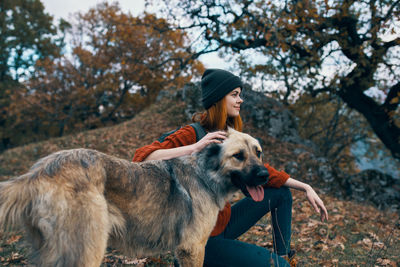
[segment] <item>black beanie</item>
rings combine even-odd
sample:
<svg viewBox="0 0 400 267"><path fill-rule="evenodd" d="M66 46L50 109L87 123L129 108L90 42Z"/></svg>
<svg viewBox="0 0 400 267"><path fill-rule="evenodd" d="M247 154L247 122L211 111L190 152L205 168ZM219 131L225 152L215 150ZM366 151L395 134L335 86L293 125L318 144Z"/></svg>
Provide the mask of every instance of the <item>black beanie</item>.
<svg viewBox="0 0 400 267"><path fill-rule="evenodd" d="M202 93L202 103L204 108L207 109L220 100L226 95L234 89L238 87L243 88L243 85L239 77L227 71L220 69L207 69L204 73L202 77L201 83Z"/></svg>

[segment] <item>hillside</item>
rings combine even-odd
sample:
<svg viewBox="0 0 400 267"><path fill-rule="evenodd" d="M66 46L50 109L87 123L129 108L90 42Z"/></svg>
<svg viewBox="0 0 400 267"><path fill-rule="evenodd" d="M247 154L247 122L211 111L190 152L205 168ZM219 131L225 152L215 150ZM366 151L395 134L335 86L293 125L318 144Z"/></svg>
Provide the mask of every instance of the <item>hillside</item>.
<svg viewBox="0 0 400 267"><path fill-rule="evenodd" d="M400 266L400 227L398 214L381 211L369 205L343 200L338 183L326 164L314 154L312 148L292 134L288 134L283 139L281 133L277 133L258 122L256 128L254 120L263 115L251 113L254 106L244 111L246 132L262 140L266 160L277 169L284 169L298 179L311 183L324 201L330 214L329 223L321 223L301 192L294 192L292 245L298 251L300 266ZM24 173L38 159L58 150L81 147L95 149L130 161L136 148L152 142L164 132L189 122L187 114L189 110L195 109L181 93L167 93L165 97L139 114L134 119L112 127L93 130L12 149L0 154L0 181ZM25 246L23 232L0 233L0 266L23 266L27 264L27 250ZM171 255L164 255L159 258L131 259L123 256L116 251L109 251L104 261L104 266L162 266L171 264ZM270 248L272 247L270 219L267 216L240 239ZM278 115L284 114L279 105L273 108ZM186 102L181 101L184 97Z"/></svg>

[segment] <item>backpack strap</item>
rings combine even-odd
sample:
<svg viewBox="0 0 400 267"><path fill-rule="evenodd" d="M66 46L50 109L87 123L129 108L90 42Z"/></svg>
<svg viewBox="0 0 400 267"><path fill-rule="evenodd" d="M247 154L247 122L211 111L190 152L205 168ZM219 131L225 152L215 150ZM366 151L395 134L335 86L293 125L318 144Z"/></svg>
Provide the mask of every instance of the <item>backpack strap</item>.
<svg viewBox="0 0 400 267"><path fill-rule="evenodd" d="M197 142L204 137L207 133L204 129L199 122L196 122L189 125L194 128L196 135L196 142Z"/></svg>
<svg viewBox="0 0 400 267"><path fill-rule="evenodd" d="M174 133L182 127L179 127L174 130L169 131L162 134L157 140L157 141L161 143L164 142L165 139L170 135Z"/></svg>
<svg viewBox="0 0 400 267"><path fill-rule="evenodd" d="M196 136L196 142L203 138L207 133L204 129L200 124L201 123L197 122L195 123L191 123L190 126L195 130ZM173 130L167 132L162 134L157 140L158 141L161 143L170 135L174 133L182 127L178 127L177 129Z"/></svg>

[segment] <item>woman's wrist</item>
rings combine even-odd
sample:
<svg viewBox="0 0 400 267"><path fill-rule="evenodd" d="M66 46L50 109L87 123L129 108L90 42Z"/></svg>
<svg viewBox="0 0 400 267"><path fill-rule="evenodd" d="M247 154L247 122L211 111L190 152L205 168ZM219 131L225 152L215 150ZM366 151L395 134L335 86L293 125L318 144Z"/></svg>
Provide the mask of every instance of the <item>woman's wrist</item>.
<svg viewBox="0 0 400 267"><path fill-rule="evenodd" d="M304 190L306 193L314 190L313 189L309 184L306 184L305 186L305 190Z"/></svg>
<svg viewBox="0 0 400 267"><path fill-rule="evenodd" d="M297 189L298 189L302 191L307 192L313 189L312 188L309 184L308 184L301 182L299 182L299 185Z"/></svg>
<svg viewBox="0 0 400 267"><path fill-rule="evenodd" d="M191 153L189 154L195 153L200 151L198 144L198 142L195 143L191 145L189 145L190 149L191 149Z"/></svg>
<svg viewBox="0 0 400 267"><path fill-rule="evenodd" d="M301 182L292 178L289 178L285 184L287 186L294 189L300 190L306 192L313 189L312 188L309 184L308 184Z"/></svg>

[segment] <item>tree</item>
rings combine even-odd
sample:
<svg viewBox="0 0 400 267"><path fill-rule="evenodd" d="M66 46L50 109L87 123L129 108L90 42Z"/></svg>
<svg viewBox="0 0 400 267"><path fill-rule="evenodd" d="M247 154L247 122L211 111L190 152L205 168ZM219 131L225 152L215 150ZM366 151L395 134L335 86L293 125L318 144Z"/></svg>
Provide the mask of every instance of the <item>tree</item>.
<svg viewBox="0 0 400 267"><path fill-rule="evenodd" d="M351 149L356 142L363 141L365 142L371 131L369 126L365 119L357 112L343 105L342 101L338 96L321 93L315 97L305 94L301 95L290 107L290 109L298 119L299 133L302 138L312 141L319 146L320 154L329 160L333 165L339 167L344 173L356 173L358 170L356 166L355 158L352 154Z"/></svg>
<svg viewBox="0 0 400 267"><path fill-rule="evenodd" d="M400 159L400 125L396 111L399 105L400 89L400 26L400 1L380 0L357 1L351 0L299 0L273 1L251 0L243 1L208 0L162 1L168 6L168 10L173 10L172 18L179 14L181 23L177 28L184 29L193 29L202 33L203 38L201 54L216 49L240 53L242 63L246 63L249 71L270 75L281 82L285 89L286 98L303 90L314 96L324 92L338 96L350 107L364 116L375 133L390 151L395 158ZM374 92L378 93L380 98L373 97Z"/></svg>
<svg viewBox="0 0 400 267"><path fill-rule="evenodd" d="M15 94L25 90L22 82L29 78L35 70L37 60L57 57L60 52L60 40L56 37L58 33L57 28L53 24L53 18L44 12L44 8L40 0L2 0L0 3L0 151L11 146L11 139L14 138L12 126L15 119L10 113L10 107L14 104L11 100Z"/></svg>
<svg viewBox="0 0 400 267"><path fill-rule="evenodd" d="M32 68L37 60L58 55L60 49L55 42L54 37L57 33L57 28L51 24L54 22L52 17L44 12L43 4L38 0L3 0L0 4L0 81L4 82L8 80L12 80L16 81L29 75L33 70Z"/></svg>
<svg viewBox="0 0 400 267"><path fill-rule="evenodd" d="M15 127L20 124L26 128L37 129L36 139L42 139L46 137L61 136L66 133L105 126L120 122L131 118L144 108L154 101L160 90L172 86L181 86L203 72L203 65L198 61L192 59L192 53L186 48L188 40L186 34L182 31L170 31L170 26L164 19L160 19L153 15L145 13L139 17L134 17L121 11L118 4L109 4L105 2L90 9L86 14L76 14L76 22L70 27L72 54L61 57L54 60L41 60L37 63L39 67L30 80L26 83L28 90L14 101L22 103L23 113L16 108L15 113L20 115L15 122Z"/></svg>

